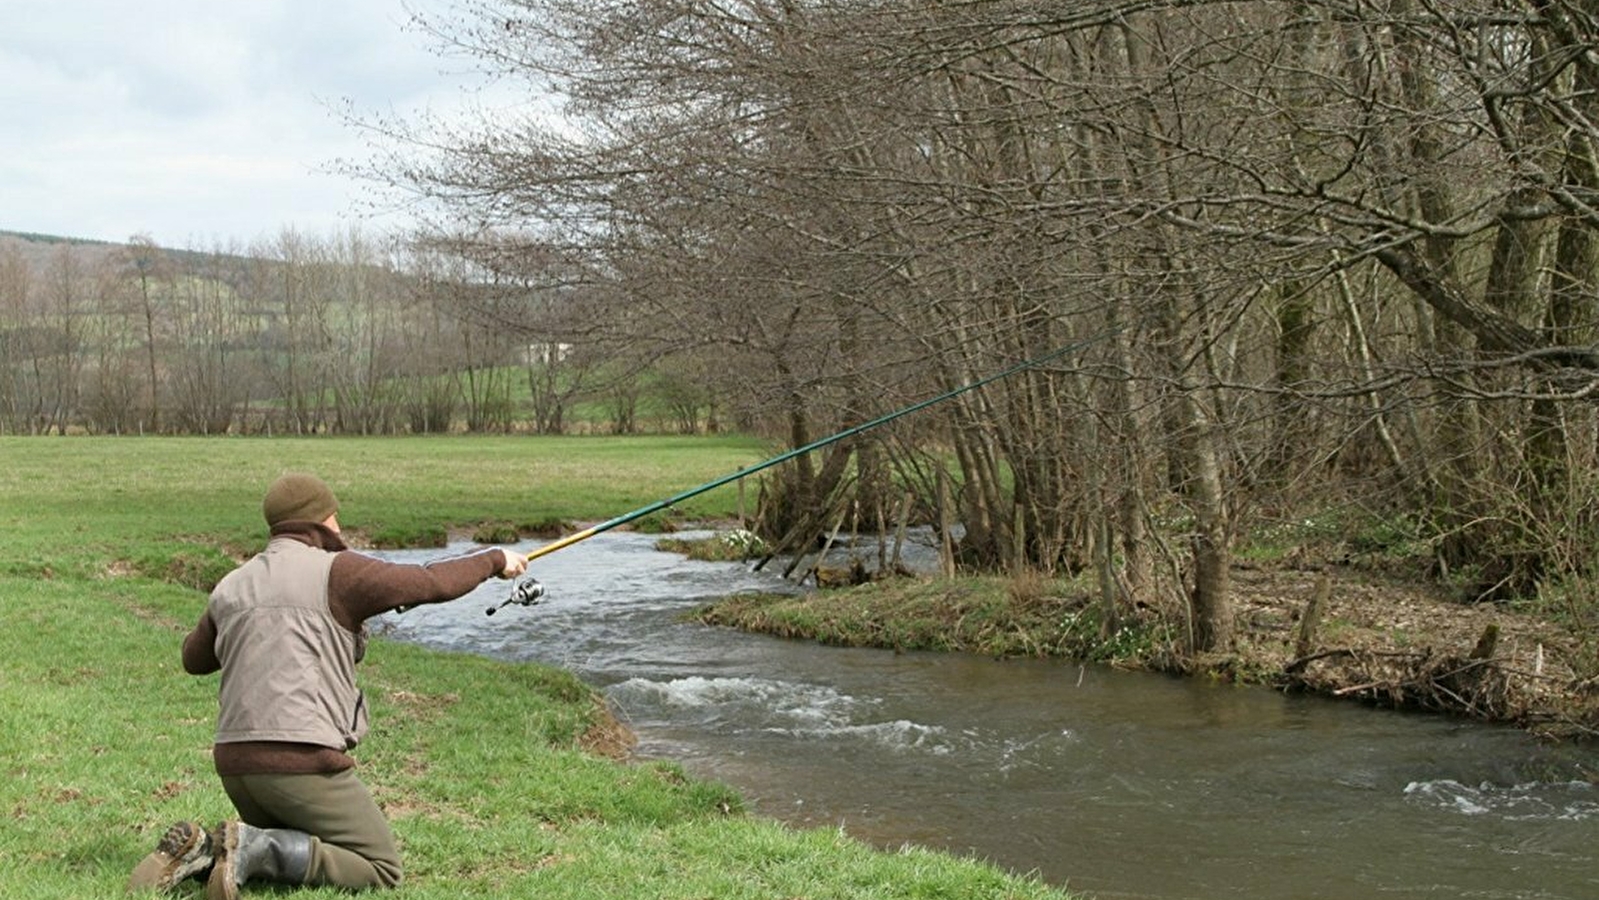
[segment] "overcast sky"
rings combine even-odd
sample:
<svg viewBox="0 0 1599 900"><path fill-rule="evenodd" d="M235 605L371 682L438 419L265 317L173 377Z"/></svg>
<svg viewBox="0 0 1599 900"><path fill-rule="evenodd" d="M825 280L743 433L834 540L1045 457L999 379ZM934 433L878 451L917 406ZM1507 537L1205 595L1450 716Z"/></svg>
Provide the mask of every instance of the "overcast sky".
<svg viewBox="0 0 1599 900"><path fill-rule="evenodd" d="M371 185L323 172L338 157L367 158L359 137L331 111L348 100L364 112L447 110L461 96L462 64L432 54L426 38L405 26L409 8L442 6L441 0L0 0L0 229L116 241L144 233L165 247L198 249L274 235L287 226L323 235L359 222L369 228L383 224L353 217L354 201L374 190Z"/></svg>

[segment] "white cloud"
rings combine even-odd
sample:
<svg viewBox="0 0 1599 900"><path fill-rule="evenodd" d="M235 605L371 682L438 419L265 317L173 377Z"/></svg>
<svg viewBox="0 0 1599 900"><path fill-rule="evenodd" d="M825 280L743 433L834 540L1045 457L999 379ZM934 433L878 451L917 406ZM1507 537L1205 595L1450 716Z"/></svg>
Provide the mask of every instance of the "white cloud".
<svg viewBox="0 0 1599 900"><path fill-rule="evenodd" d="M240 3L211 0L51 0L0 0L0 228L119 241L141 232L168 246L231 240L243 242L289 227L324 232L351 224L350 207L373 187L325 172L334 159L365 157L361 139L330 111L346 100L362 111L416 110L453 95L459 86L421 36L403 27L409 13L403 0L262 0Z"/></svg>

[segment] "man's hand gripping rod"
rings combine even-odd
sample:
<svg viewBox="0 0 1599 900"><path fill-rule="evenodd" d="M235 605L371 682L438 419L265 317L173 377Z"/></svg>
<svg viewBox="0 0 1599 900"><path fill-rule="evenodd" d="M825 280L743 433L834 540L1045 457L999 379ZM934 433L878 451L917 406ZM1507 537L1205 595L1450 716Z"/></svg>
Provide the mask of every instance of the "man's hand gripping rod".
<svg viewBox="0 0 1599 900"><path fill-rule="evenodd" d="M485 614L491 616L508 605L531 606L541 603L546 599L544 586L530 575L522 575L514 586L510 596L504 601L487 609ZM529 565L533 560L592 536L602 531L638 517L632 513L617 518L552 542L527 553L525 557ZM660 507L652 505L648 511L653 511Z"/></svg>

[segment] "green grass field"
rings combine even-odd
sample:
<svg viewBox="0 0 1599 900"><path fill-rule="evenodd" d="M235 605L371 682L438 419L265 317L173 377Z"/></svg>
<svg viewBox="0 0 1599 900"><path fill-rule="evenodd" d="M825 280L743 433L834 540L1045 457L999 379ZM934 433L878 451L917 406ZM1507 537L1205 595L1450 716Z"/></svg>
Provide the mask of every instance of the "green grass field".
<svg viewBox="0 0 1599 900"><path fill-rule="evenodd" d="M304 469L323 475L341 497L341 519L350 529L418 531L433 525L469 529L484 521L603 520L760 460L768 449L745 438L446 438L368 439L166 439L0 438L0 767L0 898L121 897L127 873L172 819L195 818L209 823L232 812L209 766L217 680L183 675L177 645L205 605L204 584L265 542L258 501L267 483L283 470ZM566 672L534 665L513 665L377 641L362 666L361 680L373 705L374 730L358 752L363 776L390 814L406 855L407 883L392 896L409 898L541 897L599 900L657 898L1064 898L1056 889L979 864L928 851L877 852L833 830L799 831L744 815L739 798L722 785L695 780L670 763L616 763L580 750L583 736L604 719L594 693ZM684 517L724 517L735 513L739 494L730 486L694 499ZM296 896L344 897L328 888Z"/></svg>

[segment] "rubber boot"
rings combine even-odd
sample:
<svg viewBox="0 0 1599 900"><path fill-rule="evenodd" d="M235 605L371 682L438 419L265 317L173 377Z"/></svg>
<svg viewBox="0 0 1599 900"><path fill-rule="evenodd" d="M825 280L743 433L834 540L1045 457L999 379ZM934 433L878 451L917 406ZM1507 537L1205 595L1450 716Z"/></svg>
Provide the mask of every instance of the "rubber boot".
<svg viewBox="0 0 1599 900"><path fill-rule="evenodd" d="M211 839L203 827L192 821L179 821L170 826L158 842L156 848L135 866L127 884L128 892L153 890L170 891L186 878L193 876L202 876L213 864Z"/></svg>
<svg viewBox="0 0 1599 900"><path fill-rule="evenodd" d="M207 900L237 900L240 886L252 880L289 884L304 884L309 873L313 846L311 836L304 832L285 829L262 829L241 822L229 821L218 826L211 837L215 859L207 885Z"/></svg>

